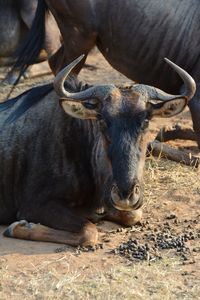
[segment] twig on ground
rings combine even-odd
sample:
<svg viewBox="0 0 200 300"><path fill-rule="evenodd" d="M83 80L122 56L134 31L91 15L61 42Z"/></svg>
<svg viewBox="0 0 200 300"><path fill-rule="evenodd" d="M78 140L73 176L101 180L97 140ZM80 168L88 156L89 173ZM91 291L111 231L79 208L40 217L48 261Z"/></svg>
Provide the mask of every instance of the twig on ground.
<svg viewBox="0 0 200 300"><path fill-rule="evenodd" d="M187 153L183 151L177 149L171 148L171 147L156 140L152 141L154 142L149 143L148 147L148 151L154 156L158 157L162 157L178 162L180 162L186 165L192 166L197 168L199 163L199 157L194 156L190 153Z"/></svg>

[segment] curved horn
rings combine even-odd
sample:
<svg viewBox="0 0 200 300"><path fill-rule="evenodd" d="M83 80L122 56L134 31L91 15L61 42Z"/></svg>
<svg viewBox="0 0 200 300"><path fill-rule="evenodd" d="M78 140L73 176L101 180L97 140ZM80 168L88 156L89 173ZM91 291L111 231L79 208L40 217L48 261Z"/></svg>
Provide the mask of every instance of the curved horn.
<svg viewBox="0 0 200 300"><path fill-rule="evenodd" d="M180 95L174 95L166 93L163 91L157 88L146 85L140 85L142 89L146 90L147 93L150 99L158 100L162 100L164 101L185 96L188 98L188 101L193 97L196 91L196 84L194 80L187 72L177 65L168 59L166 57L165 60L178 74L182 79L184 83L185 89L185 90L184 94Z"/></svg>
<svg viewBox="0 0 200 300"><path fill-rule="evenodd" d="M64 83L70 73L77 64L82 60L85 55L83 54L59 72L56 76L54 80L54 88L56 92L61 98L65 98L66 99L68 98L72 100L82 100L90 98L96 98L101 99L112 90L116 87L113 85L103 85L95 86L91 87L86 90L74 93L71 93L66 90L64 86Z"/></svg>

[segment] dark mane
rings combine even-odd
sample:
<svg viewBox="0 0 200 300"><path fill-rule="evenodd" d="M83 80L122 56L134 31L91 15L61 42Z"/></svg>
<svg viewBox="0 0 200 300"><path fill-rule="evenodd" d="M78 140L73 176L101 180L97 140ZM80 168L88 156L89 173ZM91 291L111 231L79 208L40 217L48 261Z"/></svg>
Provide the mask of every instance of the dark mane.
<svg viewBox="0 0 200 300"><path fill-rule="evenodd" d="M52 91L53 91L53 83L52 83L44 85L35 87L26 91L18 96L10 99L2 103L0 103L0 112L2 112L8 109L12 106L20 99L24 97L23 101L21 103L14 112L11 113L7 119L5 123L9 123L14 121L27 111L30 107L34 105L43 99L46 95ZM68 79L65 83L65 87L68 91L72 92L76 92L87 89L89 85L79 82L76 76L72 76L68 78Z"/></svg>
<svg viewBox="0 0 200 300"><path fill-rule="evenodd" d="M53 90L53 83L45 85L36 87L35 87L26 91L18 96L14 98L12 98L2 103L0 103L0 113L8 109L12 106L20 99L24 96L25 96L23 100L16 110L11 113L6 120L5 123L9 123L14 121L17 119L23 114L32 106L39 102L41 100L49 93Z"/></svg>

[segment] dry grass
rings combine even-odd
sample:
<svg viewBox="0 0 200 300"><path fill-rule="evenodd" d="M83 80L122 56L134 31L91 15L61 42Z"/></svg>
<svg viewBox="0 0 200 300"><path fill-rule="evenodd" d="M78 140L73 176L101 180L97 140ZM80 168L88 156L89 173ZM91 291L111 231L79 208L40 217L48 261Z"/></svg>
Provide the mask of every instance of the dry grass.
<svg viewBox="0 0 200 300"><path fill-rule="evenodd" d="M140 300L153 299L157 300L188 299L197 299L200 292L199 282L195 281L191 276L186 282L181 274L182 270L177 261L163 261L150 266L145 263L141 264L135 264L127 265L123 263L103 271L93 268L92 272L89 274L82 268L76 271L71 271L69 266L68 272L64 274L57 269L58 265L51 266L47 265L38 269L34 267L30 270L18 272L17 276L15 277L4 269L1 270L1 283L3 287L0 292L0 299L51 299L107 299L111 300L118 299L131 299ZM177 273L180 273L176 276L173 276ZM3 286L5 282L7 286Z"/></svg>
<svg viewBox="0 0 200 300"><path fill-rule="evenodd" d="M177 191L181 191L182 196L186 196L191 197L191 194L195 195L196 194L200 194L199 169L193 168L188 166L164 159L156 158L152 156L146 159L146 165L144 179L145 177L145 192L146 206L152 203L153 200L160 199L168 194L173 193Z"/></svg>

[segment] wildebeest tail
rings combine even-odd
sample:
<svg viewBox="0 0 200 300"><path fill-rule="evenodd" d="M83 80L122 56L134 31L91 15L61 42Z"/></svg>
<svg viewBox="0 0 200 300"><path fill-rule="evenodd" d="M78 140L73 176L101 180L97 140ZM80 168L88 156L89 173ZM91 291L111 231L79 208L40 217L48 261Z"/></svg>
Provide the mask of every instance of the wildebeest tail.
<svg viewBox="0 0 200 300"><path fill-rule="evenodd" d="M41 50L44 44L45 36L45 16L48 11L48 8L44 0L39 0L38 3L34 20L33 21L31 28L23 44L18 50L16 53L15 58L16 56L16 61L11 71L12 72L16 70L20 71L19 72L19 75L17 79L14 84L14 86L18 83L21 77L29 66L35 62L38 57Z"/></svg>

